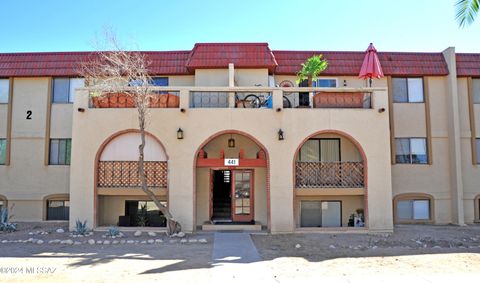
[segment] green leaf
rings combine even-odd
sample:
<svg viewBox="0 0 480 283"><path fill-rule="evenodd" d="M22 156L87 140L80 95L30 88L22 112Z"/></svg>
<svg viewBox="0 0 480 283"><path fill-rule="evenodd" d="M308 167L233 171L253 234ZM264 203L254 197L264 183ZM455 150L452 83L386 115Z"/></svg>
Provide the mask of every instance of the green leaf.
<svg viewBox="0 0 480 283"><path fill-rule="evenodd" d="M476 17L478 14L480 4L480 0L460 0L455 4L456 10L456 14L455 18L457 21L460 27L465 27L466 25L470 25L474 22Z"/></svg>

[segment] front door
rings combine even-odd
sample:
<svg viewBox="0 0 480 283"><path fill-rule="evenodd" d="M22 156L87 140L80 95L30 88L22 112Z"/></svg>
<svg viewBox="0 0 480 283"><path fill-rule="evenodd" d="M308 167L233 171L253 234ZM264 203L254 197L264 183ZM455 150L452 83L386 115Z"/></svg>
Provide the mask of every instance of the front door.
<svg viewBox="0 0 480 283"><path fill-rule="evenodd" d="M232 220L240 222L248 222L253 221L254 217L253 194L253 170L233 170L232 187Z"/></svg>

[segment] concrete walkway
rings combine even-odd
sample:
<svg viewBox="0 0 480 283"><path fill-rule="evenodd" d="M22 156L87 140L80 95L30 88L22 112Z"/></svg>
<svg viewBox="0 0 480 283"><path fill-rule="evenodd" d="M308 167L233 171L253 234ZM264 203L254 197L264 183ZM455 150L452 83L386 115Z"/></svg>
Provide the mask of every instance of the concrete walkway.
<svg viewBox="0 0 480 283"><path fill-rule="evenodd" d="M270 268L261 258L248 233L243 233L217 232L214 236L214 243L212 257L213 262L212 277L213 282L270 282L277 282L275 281Z"/></svg>

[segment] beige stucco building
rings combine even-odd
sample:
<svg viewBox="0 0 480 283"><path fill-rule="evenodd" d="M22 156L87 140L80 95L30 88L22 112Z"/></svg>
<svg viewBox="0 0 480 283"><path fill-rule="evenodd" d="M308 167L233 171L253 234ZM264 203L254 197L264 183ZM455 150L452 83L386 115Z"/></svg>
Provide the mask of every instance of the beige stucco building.
<svg viewBox="0 0 480 283"><path fill-rule="evenodd" d="M465 224L479 221L480 175L480 54L456 54L453 47L438 53L414 53L380 52L379 57L386 77L373 81L373 87L367 87L367 82L357 77L365 52L341 52L271 51L266 43L250 44L196 44L192 51L147 52L158 95L150 108L146 154L148 186L165 202L186 231L234 227L239 224L244 229L266 229L273 233L329 229L378 232L391 231L395 223ZM15 221L65 221L86 220L90 227L115 226L163 226L165 221L138 186L136 163L139 140L136 111L125 97L118 95L93 99L76 74L76 64L87 58L89 53L20 53L0 55L0 206L11 208ZM322 53L330 65L312 87L297 86L295 75L305 58Z"/></svg>

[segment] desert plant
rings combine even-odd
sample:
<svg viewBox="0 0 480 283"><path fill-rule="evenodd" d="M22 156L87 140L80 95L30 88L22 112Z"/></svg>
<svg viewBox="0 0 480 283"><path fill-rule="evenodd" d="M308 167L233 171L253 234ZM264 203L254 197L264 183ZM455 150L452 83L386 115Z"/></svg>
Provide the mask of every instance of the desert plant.
<svg viewBox="0 0 480 283"><path fill-rule="evenodd" d="M301 64L302 68L297 74L297 81L296 79L297 84L301 84L300 83L305 80L308 80L308 87L312 87L312 81L317 79L318 75L322 72L327 69L328 65L328 63L326 60L322 59L323 55L319 54L321 55L315 55L309 58L303 63Z"/></svg>
<svg viewBox="0 0 480 283"><path fill-rule="evenodd" d="M14 215L9 215L9 211L8 208L4 207L0 210L0 231L9 232L13 232L17 230L17 224L15 223L10 222L10 221L13 216Z"/></svg>
<svg viewBox="0 0 480 283"><path fill-rule="evenodd" d="M455 5L456 7L456 15L455 17L460 27L464 27L472 24L477 16L479 12L480 2L480 0L458 0Z"/></svg>
<svg viewBox="0 0 480 283"><path fill-rule="evenodd" d="M88 231L87 224L87 220L86 220L83 222L79 220L76 220L75 226L73 234L78 235L86 235L86 234Z"/></svg>
<svg viewBox="0 0 480 283"><path fill-rule="evenodd" d="M144 227L147 226L148 219L147 208L146 204L143 205L142 204L138 215L138 226Z"/></svg>
<svg viewBox="0 0 480 283"><path fill-rule="evenodd" d="M120 232L118 228L119 227L111 226L110 226L107 231L107 236L112 237L116 237L120 236Z"/></svg>

